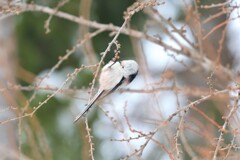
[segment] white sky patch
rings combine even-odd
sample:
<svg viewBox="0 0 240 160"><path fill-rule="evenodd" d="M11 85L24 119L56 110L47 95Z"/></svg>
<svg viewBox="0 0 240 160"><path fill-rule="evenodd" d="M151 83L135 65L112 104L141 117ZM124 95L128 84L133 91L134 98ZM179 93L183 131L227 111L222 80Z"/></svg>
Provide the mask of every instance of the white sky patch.
<svg viewBox="0 0 240 160"><path fill-rule="evenodd" d="M163 113L163 115L166 119L167 118L173 113L177 110L177 98L174 93L170 91L165 91L167 92L163 92L159 94L158 95L158 102L160 106L161 113ZM179 96L178 94L178 98L180 106L179 107L186 105L187 101L186 102L185 96Z"/></svg>
<svg viewBox="0 0 240 160"><path fill-rule="evenodd" d="M240 27L239 29L240 23L240 18L239 18L235 20L230 22L229 23L227 27L228 43L229 50L230 50L234 58L234 68L236 69L240 67L240 62L239 64L240 56L240 44L239 46L240 38ZM240 13L240 8L236 9L231 13L230 19L233 18L238 17ZM240 1L238 0L233 0L232 3L232 5L240 5Z"/></svg>
<svg viewBox="0 0 240 160"><path fill-rule="evenodd" d="M57 87L61 86L61 85L64 81L66 78L66 74L63 74L66 72L59 71L61 72L55 71L49 76L47 77L44 76L46 76L49 70L46 70L42 72L37 76L40 77L45 77L44 80L41 82L40 86L42 87L46 87L50 86L53 87Z"/></svg>
<svg viewBox="0 0 240 160"><path fill-rule="evenodd" d="M175 18L178 14L180 12L180 8L181 2L174 0L173 1L169 0L167 1L165 1L164 5L162 5L155 7L163 16L166 16L166 18Z"/></svg>
<svg viewBox="0 0 240 160"><path fill-rule="evenodd" d="M46 70L42 72L37 76L43 78L44 76L44 79L39 86L39 87L46 88L51 87L49 88L59 89L61 86L62 88L60 89L68 88L69 88L69 84L72 82L66 84L63 86L62 86L67 77L67 73L68 74L73 72L73 69L69 68L67 68L61 71L54 71L50 76L46 77L46 75L49 70ZM56 94L56 96L54 97L60 98L64 98L65 96L61 94ZM53 91L48 92L47 90L43 90L39 93L43 92L44 93L53 93ZM40 81L36 82L34 82L38 84L39 82Z"/></svg>
<svg viewBox="0 0 240 160"><path fill-rule="evenodd" d="M240 38L240 27L239 29L240 23L240 18L237 19L233 21L230 21L227 27L228 45L228 47L233 57L233 70L237 71L235 72L240 72L240 62L239 64L240 56L240 44L239 46ZM238 91L231 91L229 94L229 96L233 99L230 101L231 107L233 107L235 102L234 99L236 99L238 95ZM236 8L231 14L230 19L233 18L238 17L240 14L240 9L238 8ZM230 120L233 121L230 123L234 126L232 127L238 127L239 125L238 121ZM240 1L238 0L234 0L230 3L232 3L232 5L236 5L238 6L240 5ZM235 87L238 85L234 82L231 84L229 84L233 87ZM236 117L239 117L240 116L240 112L239 111L235 113L239 116Z"/></svg>
<svg viewBox="0 0 240 160"><path fill-rule="evenodd" d="M156 44L152 43L148 41L143 41L143 49L145 54L149 69L152 72L157 72L162 71L166 68L165 67L173 69L177 71L181 71L185 69L189 64L190 60L186 57L181 55L177 55L177 54L170 51L165 51L164 48ZM172 43L174 42L167 38L165 41L168 44L174 44Z"/></svg>
<svg viewBox="0 0 240 160"><path fill-rule="evenodd" d="M190 61L190 59L180 54L174 53L171 51L167 50L167 51L162 47L146 40L142 40L143 48L147 61L150 71L156 72L157 71L161 71L166 67L171 68L177 71L179 71L183 70L189 65ZM174 40L169 37L165 36L161 36L162 31L157 29L150 26L148 32L148 34L152 36L159 35L161 37L163 42L168 45L177 49L181 48ZM185 33L184 34L186 37L190 42L194 42L194 38L189 28L182 23L178 22L172 22L177 29L180 29L184 26ZM177 33L173 33L172 35L178 40L180 44L186 47L190 47L191 44L190 44L185 40ZM174 30L168 26L168 30L170 31Z"/></svg>

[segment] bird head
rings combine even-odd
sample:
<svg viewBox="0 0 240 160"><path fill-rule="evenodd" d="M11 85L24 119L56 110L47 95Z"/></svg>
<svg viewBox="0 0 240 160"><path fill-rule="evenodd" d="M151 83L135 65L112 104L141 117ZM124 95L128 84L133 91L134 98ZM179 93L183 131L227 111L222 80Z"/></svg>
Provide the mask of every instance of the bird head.
<svg viewBox="0 0 240 160"><path fill-rule="evenodd" d="M135 78L138 73L138 67L139 69L137 62L133 60L123 60L122 62L121 60L121 65L123 69L124 74L123 72L123 74L125 78L129 80L130 83L134 78Z"/></svg>

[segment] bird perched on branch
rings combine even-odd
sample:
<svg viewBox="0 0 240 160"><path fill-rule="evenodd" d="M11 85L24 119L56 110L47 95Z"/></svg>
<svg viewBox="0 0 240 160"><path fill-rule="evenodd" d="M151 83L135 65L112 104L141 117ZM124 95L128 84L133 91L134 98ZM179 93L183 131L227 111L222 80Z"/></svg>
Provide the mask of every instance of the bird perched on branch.
<svg viewBox="0 0 240 160"><path fill-rule="evenodd" d="M100 75L99 82L99 89L95 96L91 99L84 109L82 113L81 113L75 118L74 122L78 121L81 117L85 115L94 103L100 98L102 98L108 95L113 92L120 87L125 86L130 83L131 83L138 73L138 65L136 61L132 60L124 60L122 61L116 61L118 62L111 61L103 67Z"/></svg>

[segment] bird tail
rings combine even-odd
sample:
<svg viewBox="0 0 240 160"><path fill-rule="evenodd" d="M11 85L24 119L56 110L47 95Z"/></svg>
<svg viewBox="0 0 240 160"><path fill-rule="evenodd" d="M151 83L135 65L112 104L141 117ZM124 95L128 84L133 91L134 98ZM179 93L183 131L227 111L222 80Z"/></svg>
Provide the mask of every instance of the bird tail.
<svg viewBox="0 0 240 160"><path fill-rule="evenodd" d="M87 105L84 109L82 113L81 113L77 116L76 117L74 121L74 123L78 121L81 117L85 115L96 101L104 92L104 90L100 90L102 91L98 91L98 93L96 93L96 94L92 99Z"/></svg>

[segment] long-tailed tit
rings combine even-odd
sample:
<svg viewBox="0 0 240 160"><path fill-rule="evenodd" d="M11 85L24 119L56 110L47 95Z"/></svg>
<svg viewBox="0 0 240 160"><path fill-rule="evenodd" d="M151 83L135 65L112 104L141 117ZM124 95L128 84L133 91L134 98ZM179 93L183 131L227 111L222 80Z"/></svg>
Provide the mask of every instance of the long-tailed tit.
<svg viewBox="0 0 240 160"><path fill-rule="evenodd" d="M80 114L75 118L74 122L78 121L82 116L86 114L93 104L100 98L104 97L109 94L116 90L118 88L128 84L131 83L138 73L138 64L133 60L122 60L124 61L119 61L115 62L111 61L103 67L101 72L99 80L99 84L100 84L98 92L96 94L90 101L86 106L81 114Z"/></svg>

